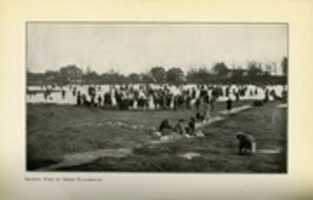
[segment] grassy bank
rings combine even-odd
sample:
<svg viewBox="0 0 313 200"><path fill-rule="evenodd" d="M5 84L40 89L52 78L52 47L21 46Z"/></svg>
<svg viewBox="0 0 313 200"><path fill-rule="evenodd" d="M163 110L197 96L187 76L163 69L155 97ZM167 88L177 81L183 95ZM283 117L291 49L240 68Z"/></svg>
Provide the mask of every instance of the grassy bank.
<svg viewBox="0 0 313 200"><path fill-rule="evenodd" d="M61 170L84 171L163 171L172 172L176 171L199 172L286 172L286 159L285 154L267 155L263 154L247 157L237 156L236 151L236 143L234 134L235 130L245 131L255 136L259 148L269 148L280 147L285 149L286 139L286 129L277 128L272 122L273 118L273 111L278 103L270 103L265 106L259 107L231 116L226 120L203 128L206 138L182 139L176 142L151 146L145 146L135 149L135 155L124 158L106 158L100 159L93 163ZM194 115L194 111L110 111L93 108L55 105L29 104L27 108L27 157L28 169L33 169L60 161L64 154L88 151L107 148L131 147L148 142L152 137L148 130L133 130L113 125L102 125L102 121L120 121L143 126L157 126L166 117L173 123L181 118L188 119ZM190 151L201 153L202 156L191 160L187 160L177 155ZM216 105L216 111L225 109L223 102ZM286 124L286 112L280 121ZM248 102L237 102L235 106L250 103Z"/></svg>

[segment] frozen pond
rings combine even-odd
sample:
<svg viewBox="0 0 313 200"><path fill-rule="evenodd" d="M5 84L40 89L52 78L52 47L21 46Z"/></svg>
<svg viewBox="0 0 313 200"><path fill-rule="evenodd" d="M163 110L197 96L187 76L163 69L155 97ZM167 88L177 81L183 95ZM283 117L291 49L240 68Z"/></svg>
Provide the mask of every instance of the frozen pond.
<svg viewBox="0 0 313 200"><path fill-rule="evenodd" d="M76 104L76 96L79 90L81 95L84 94L86 95L87 99L89 99L88 90L89 85L68 85L63 87L55 86L56 87L49 86L45 87L37 86L27 86L27 103L44 103L67 104ZM265 95L265 91L264 87L259 87L252 85L245 85L246 91L244 95L240 96L240 100L259 100L264 99ZM196 86L189 84L190 85L185 85L180 88L173 86L168 86L169 90L174 96L181 93L181 90L196 88ZM105 93L110 90L110 85L95 85L96 93L96 100L99 96L103 97ZM274 90L277 96L281 97L284 89L287 89L287 87L282 85L277 85L273 86L266 86L265 88L269 90L269 91ZM239 87L235 85L231 85L229 88L229 95L232 99L236 99L235 94L239 89ZM217 86L223 89L223 95L218 98L217 101L226 101L228 97L225 95L227 86L225 85ZM46 98L45 97L44 92L47 88L51 90L51 94ZM139 84L135 85L132 85L133 89L139 90L140 86ZM116 84L115 89L111 89L111 91L119 90L120 86ZM149 86L156 89L161 87L157 85L151 85ZM199 96L200 90L196 89L196 96ZM273 98L270 94L269 100L273 100ZM62 89L64 92L64 98L62 95ZM77 93L73 92L75 87Z"/></svg>

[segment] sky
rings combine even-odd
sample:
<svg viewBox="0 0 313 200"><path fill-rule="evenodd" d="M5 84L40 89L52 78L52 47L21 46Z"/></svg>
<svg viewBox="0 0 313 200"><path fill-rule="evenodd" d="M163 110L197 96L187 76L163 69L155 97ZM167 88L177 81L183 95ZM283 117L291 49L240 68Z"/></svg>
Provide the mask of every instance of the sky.
<svg viewBox="0 0 313 200"><path fill-rule="evenodd" d="M287 24L209 24L205 23L197 24L190 24L156 23L152 24L102 23L53 23L33 22L27 24L27 70L34 72L44 72L48 70L57 70L66 65L74 64L86 71L87 66L100 74L112 70L125 74L147 72L154 66L162 66L167 69L171 67L180 67L185 71L194 68L205 67L209 69L217 62L224 62L230 67L237 65L245 66L248 61L254 61L266 63L276 62L279 66L283 57L287 55Z"/></svg>

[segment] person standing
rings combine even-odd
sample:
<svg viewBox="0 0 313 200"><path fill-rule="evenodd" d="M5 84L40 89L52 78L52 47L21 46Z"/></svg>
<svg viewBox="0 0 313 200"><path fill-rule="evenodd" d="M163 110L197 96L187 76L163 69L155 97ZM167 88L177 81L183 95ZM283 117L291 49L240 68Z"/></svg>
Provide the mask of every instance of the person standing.
<svg viewBox="0 0 313 200"><path fill-rule="evenodd" d="M102 106L102 98L100 94L98 97L98 99L97 106L100 107Z"/></svg>
<svg viewBox="0 0 313 200"><path fill-rule="evenodd" d="M230 97L229 97L226 102L226 108L228 112L229 115L232 109L232 101Z"/></svg>
<svg viewBox="0 0 313 200"><path fill-rule="evenodd" d="M62 97L63 101L65 98L66 92L64 88L62 88Z"/></svg>
<svg viewBox="0 0 313 200"><path fill-rule="evenodd" d="M82 103L80 91L78 91L76 99L77 99L76 103L77 101L77 105L81 105Z"/></svg>

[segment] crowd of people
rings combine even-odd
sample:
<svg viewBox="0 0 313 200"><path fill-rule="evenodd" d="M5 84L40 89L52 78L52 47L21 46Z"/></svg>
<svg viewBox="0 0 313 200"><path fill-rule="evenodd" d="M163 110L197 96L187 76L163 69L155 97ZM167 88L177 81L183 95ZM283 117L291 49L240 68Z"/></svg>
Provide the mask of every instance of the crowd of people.
<svg viewBox="0 0 313 200"><path fill-rule="evenodd" d="M81 94L78 90L77 97L77 105L83 105L100 107L107 108L114 108L124 110L139 109L143 110L148 109L154 110L155 109L172 109L189 108L193 105L199 107L202 100L209 104L213 104L216 99L221 95L219 88L206 88L203 86L197 89L195 88L187 89L179 88L176 90L172 90L166 86L159 88L155 88L147 86L140 86L136 89L131 86L126 85L118 88L112 87L102 95L98 95L97 92L101 90L96 87L90 86L87 94Z"/></svg>
<svg viewBox="0 0 313 200"><path fill-rule="evenodd" d="M72 95L76 97L76 105L82 105L100 107L110 109L130 110L134 109L143 110L148 109L152 110L161 109L175 109L173 110L184 108L188 109L194 106L198 108L203 104L209 104L214 110L214 103L218 98L224 98L226 102L229 99L237 101L248 94L249 96L258 95L259 89L249 90L247 86L237 86L236 88L231 86L223 87L219 86L201 85L197 85L194 87L185 87L181 86L177 87L173 87L167 85L156 87L148 85L140 85L136 88L130 85L123 85L118 87L110 86L108 90L102 91L101 86L89 86L86 93L81 93L76 86L72 88ZM285 95L284 94L278 95L275 90L271 90L266 87L262 88L264 95L263 99L267 101L271 98L278 99ZM61 90L62 98L65 98L66 94L65 90Z"/></svg>
<svg viewBox="0 0 313 200"><path fill-rule="evenodd" d="M82 86L68 86L68 88L56 86L44 87L42 89L44 100L49 102L53 97L52 93L57 93L61 94L61 99L74 98L75 104L79 106L90 106L108 109L131 110L164 110L169 109L173 110L180 109L189 109L193 107L197 109L201 109L201 106L210 106L211 110L214 110L214 105L217 100L225 99L223 100L227 102L227 107L231 107L231 101L238 101L247 96L258 96L262 92L262 100L267 101L270 99L283 99L287 94L287 90L284 88L280 95L275 90L267 87L260 87L250 88L245 85L229 85L225 86L211 85L196 85L188 87L184 85L180 86L166 85L152 85L146 84L144 85L121 85L117 86L111 85L105 88L99 85L91 85L83 89ZM27 94L31 97L36 92L28 89Z"/></svg>

